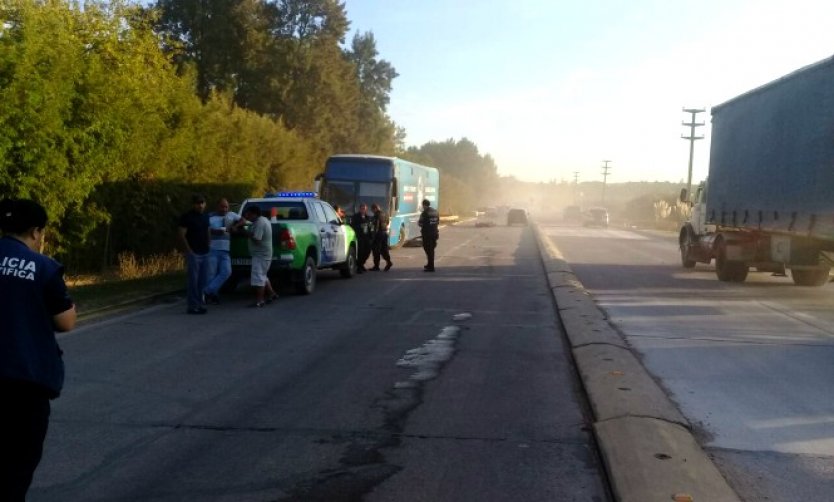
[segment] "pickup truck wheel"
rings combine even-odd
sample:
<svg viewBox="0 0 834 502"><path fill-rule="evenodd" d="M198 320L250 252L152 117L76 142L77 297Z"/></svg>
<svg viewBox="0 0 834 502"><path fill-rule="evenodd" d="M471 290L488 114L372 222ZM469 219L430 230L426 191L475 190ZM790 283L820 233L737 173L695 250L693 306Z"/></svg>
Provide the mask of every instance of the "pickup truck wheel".
<svg viewBox="0 0 834 502"><path fill-rule="evenodd" d="M689 232L685 232L685 235L681 236L680 243L681 263L683 267L687 269L693 269L696 265L696 260L691 259L692 247L693 249L692 237Z"/></svg>
<svg viewBox="0 0 834 502"><path fill-rule="evenodd" d="M791 269L791 276L795 285L800 286L808 286L817 287L825 285L829 280L830 268L826 267L821 269Z"/></svg>
<svg viewBox="0 0 834 502"><path fill-rule="evenodd" d="M345 263L340 269L340 273L342 277L349 278L353 277L355 275L357 268L357 255L356 246L351 245L348 252L347 259Z"/></svg>
<svg viewBox="0 0 834 502"><path fill-rule="evenodd" d="M726 243L722 240L717 243L717 249L715 261L716 275L720 281L729 282L745 282L749 268L744 262L728 260L726 256Z"/></svg>
<svg viewBox="0 0 834 502"><path fill-rule="evenodd" d="M308 295L314 292L316 281L316 276L317 270L315 261L313 257L307 256L305 263L295 284L296 291L301 294Z"/></svg>

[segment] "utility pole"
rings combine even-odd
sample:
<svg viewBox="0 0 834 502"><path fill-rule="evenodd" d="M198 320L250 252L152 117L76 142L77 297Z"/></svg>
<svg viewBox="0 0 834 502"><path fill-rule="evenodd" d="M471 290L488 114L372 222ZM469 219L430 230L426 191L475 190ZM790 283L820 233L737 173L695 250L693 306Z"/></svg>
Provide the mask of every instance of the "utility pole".
<svg viewBox="0 0 834 502"><path fill-rule="evenodd" d="M690 127L690 132L689 136L681 135L682 139L690 140L690 147L688 171L687 192L687 197L691 198L692 176L694 149L694 141L705 138L702 136L695 136L695 128L705 125L703 122L696 124L696 115L705 111L704 109L683 108L683 112L691 114L691 122L687 123L682 121L682 125Z"/></svg>
<svg viewBox="0 0 834 502"><path fill-rule="evenodd" d="M574 174L574 188L573 192L574 198L574 205L578 205L578 185L579 173L580 172L576 171L572 174Z"/></svg>
<svg viewBox="0 0 834 502"><path fill-rule="evenodd" d="M608 164L613 161L607 160L603 160L604 165L602 167L603 180L602 195L602 205L605 206L605 198L607 179L609 172L611 168Z"/></svg>

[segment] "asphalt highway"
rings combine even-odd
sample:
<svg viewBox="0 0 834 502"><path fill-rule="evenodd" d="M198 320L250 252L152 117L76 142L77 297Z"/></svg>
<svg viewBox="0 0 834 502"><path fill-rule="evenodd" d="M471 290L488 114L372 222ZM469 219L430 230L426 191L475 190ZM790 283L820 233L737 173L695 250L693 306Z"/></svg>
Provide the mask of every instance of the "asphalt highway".
<svg viewBox="0 0 834 502"><path fill-rule="evenodd" d="M394 269L342 279L336 271L322 272L314 295L298 297L287 290L277 302L262 309L246 308L253 300L243 287L204 316L187 316L182 301L162 304L90 324L59 338L67 368L65 392L54 404L43 459L35 477L29 501L283 501L287 500L450 501L610 501L607 483L590 428L589 412L559 325L532 230L522 226L483 228L463 224L441 230L436 274L424 273L422 248L408 247L392 251Z"/></svg>
<svg viewBox="0 0 834 502"><path fill-rule="evenodd" d="M645 232L614 228L585 228L554 223L541 225L541 229L569 263L574 273L641 359L644 366L660 383L695 429L696 437L739 496L746 501L787 501L834 500L834 391L834 283L814 289L794 286L790 278L752 272L743 284L722 283L715 278L714 267L700 264L691 272L680 268L676 237L673 233Z"/></svg>

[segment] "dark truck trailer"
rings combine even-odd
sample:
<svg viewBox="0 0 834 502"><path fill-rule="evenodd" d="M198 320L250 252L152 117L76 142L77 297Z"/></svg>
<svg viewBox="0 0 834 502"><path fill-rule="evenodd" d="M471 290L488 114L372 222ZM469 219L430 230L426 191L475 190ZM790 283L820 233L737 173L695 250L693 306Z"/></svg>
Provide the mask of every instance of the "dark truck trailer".
<svg viewBox="0 0 834 502"><path fill-rule="evenodd" d="M715 258L718 278L725 281L740 282L745 280L750 268L765 271L782 271L790 269L793 280L797 285L818 286L827 283L834 253L834 58L828 58L746 93L712 109L712 139L708 179L695 193L690 220L682 227L679 240L682 264L689 269L697 262L709 263Z"/></svg>

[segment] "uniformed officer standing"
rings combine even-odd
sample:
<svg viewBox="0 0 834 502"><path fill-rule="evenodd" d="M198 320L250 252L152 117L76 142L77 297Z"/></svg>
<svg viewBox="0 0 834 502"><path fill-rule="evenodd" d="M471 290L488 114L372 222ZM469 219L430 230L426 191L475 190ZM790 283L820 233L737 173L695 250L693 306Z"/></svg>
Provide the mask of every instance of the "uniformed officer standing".
<svg viewBox="0 0 834 502"><path fill-rule="evenodd" d="M371 253L372 238L371 231L372 220L370 216L367 212L367 205L364 203L360 203L358 212L351 217L351 225L356 235L358 244L358 263L357 272L362 273L366 271L365 264Z"/></svg>
<svg viewBox="0 0 834 502"><path fill-rule="evenodd" d="M439 238L439 214L437 210L431 207L429 200L422 200L423 210L418 222L420 228L423 248L427 258L427 263L424 267L424 272L435 272L434 264L436 243Z"/></svg>
<svg viewBox="0 0 834 502"><path fill-rule="evenodd" d="M369 270L374 271L379 271L380 256L388 262L383 270L388 271L392 266L389 250L389 218L377 203L373 203L372 208L374 216L372 223L373 255L373 259L374 267Z"/></svg>
<svg viewBox="0 0 834 502"><path fill-rule="evenodd" d="M68 331L75 326L76 312L63 279L63 266L38 252L42 245L47 217L45 209L33 200L0 200L0 228L4 236L0 239L0 410L0 501L23 501L41 456L50 413L50 400L61 394L64 378L64 368L60 350L55 337L55 331Z"/></svg>

